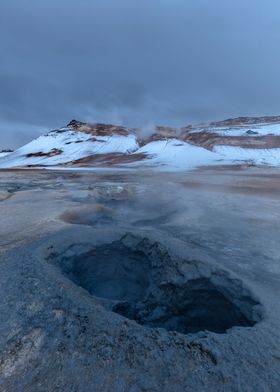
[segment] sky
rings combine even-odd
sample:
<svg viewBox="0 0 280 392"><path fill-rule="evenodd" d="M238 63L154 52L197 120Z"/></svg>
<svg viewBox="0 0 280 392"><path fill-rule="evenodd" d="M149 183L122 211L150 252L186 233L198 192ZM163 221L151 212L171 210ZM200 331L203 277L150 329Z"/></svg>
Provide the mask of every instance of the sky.
<svg viewBox="0 0 280 392"><path fill-rule="evenodd" d="M0 0L0 148L16 148L50 129L61 127L74 118L82 121L107 122L147 128L157 125L183 126L188 124L239 116L280 115L280 0L117 0Z"/></svg>

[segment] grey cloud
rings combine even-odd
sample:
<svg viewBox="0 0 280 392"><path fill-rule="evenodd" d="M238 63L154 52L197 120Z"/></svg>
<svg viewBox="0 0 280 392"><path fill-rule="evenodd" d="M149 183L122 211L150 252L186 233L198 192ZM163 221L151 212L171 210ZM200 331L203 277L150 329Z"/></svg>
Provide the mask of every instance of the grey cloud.
<svg viewBox="0 0 280 392"><path fill-rule="evenodd" d="M0 147L16 146L39 134L41 130L63 125L73 117L83 120L117 122L147 128L151 124L182 125L190 123L241 115L279 114L280 90L280 80L278 76L280 61L279 39L280 35L280 6L278 0L253 0L229 2L222 0L117 0L48 0L0 0Z"/></svg>

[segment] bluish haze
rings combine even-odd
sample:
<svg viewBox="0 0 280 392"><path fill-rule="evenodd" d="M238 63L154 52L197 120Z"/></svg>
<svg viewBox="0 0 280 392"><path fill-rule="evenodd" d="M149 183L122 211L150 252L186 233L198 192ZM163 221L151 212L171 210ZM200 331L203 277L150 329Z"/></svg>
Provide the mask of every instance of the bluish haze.
<svg viewBox="0 0 280 392"><path fill-rule="evenodd" d="M261 115L280 114L280 44L280 3L276 0L237 0L233 2L221 0L27 0L0 0L0 148L16 147L50 128L61 126L73 118L84 120L111 122L146 127L152 124L178 125L243 115Z"/></svg>

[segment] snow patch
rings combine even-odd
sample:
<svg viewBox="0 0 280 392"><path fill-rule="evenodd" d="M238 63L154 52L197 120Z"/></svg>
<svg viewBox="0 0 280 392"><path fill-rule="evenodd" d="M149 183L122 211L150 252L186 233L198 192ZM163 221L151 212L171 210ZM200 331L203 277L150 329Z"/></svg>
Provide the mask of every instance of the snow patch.
<svg viewBox="0 0 280 392"><path fill-rule="evenodd" d="M256 125L253 124L244 126L226 127L213 127L199 128L195 130L191 131L191 133L195 133L199 132L206 131L217 134L221 136L236 136L234 137L242 136L246 136L255 137L271 135L278 136L280 135L280 124L260 124Z"/></svg>
<svg viewBox="0 0 280 392"><path fill-rule="evenodd" d="M0 158L4 157L12 153L10 152L0 152Z"/></svg>
<svg viewBox="0 0 280 392"><path fill-rule="evenodd" d="M280 148L264 149L252 149L239 147L227 146L214 146L214 151L218 154L229 159L236 162L236 161L247 162L249 161L255 164L260 165L266 164L264 165L278 166L280 163Z"/></svg>
<svg viewBox="0 0 280 392"><path fill-rule="evenodd" d="M224 163L225 159L216 153L203 148L192 145L177 139L170 139L166 140L155 141L148 144L137 150L137 153L142 153L147 155L147 159L141 162L141 164L151 164L166 167L167 165L170 170L183 169L189 169L205 165L214 165Z"/></svg>

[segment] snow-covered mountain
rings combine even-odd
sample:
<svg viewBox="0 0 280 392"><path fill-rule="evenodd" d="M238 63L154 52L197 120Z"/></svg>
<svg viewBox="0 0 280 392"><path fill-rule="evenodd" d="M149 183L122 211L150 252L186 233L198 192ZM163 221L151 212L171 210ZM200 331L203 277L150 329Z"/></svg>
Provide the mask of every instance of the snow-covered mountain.
<svg viewBox="0 0 280 392"><path fill-rule="evenodd" d="M72 121L65 127L50 132L32 141L24 146L0 159L0 168L6 168L28 166L53 166L73 163L96 154L103 155L114 153L126 154L131 153L139 148L137 137L131 130L121 127L117 127L110 125L96 124L92 126L74 121Z"/></svg>
<svg viewBox="0 0 280 392"><path fill-rule="evenodd" d="M219 122L185 127L178 129L167 127L157 127L149 137L143 137L141 130L106 124L89 124L73 120L65 127L54 130L36 139L15 151L7 154L0 155L0 168L29 167L54 167L91 168L103 166L110 166L154 168L165 170L184 170L202 166L234 164L280 165L280 117L263 117L261 118L240 118L227 120Z"/></svg>

